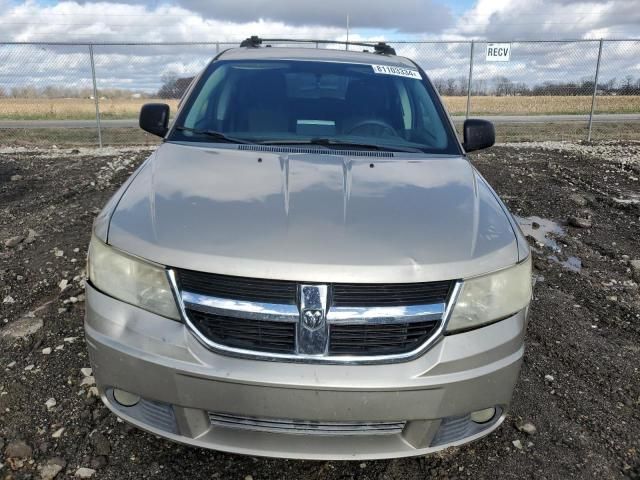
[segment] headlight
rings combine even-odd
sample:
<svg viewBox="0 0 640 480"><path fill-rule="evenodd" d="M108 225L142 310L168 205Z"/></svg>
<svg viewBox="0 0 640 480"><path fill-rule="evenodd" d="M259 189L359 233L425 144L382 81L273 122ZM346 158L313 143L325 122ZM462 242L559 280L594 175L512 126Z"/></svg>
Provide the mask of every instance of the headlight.
<svg viewBox="0 0 640 480"><path fill-rule="evenodd" d="M125 254L105 244L94 236L90 242L88 261L88 277L94 286L106 294L123 301L160 315L178 320L180 319L175 300L168 281L165 269L159 265L147 262Z"/></svg>
<svg viewBox="0 0 640 480"><path fill-rule="evenodd" d="M512 315L523 309L529 304L532 293L531 270L531 255L527 260L513 267L498 272L464 281L460 292L447 326L447 331L452 332L474 328Z"/></svg>

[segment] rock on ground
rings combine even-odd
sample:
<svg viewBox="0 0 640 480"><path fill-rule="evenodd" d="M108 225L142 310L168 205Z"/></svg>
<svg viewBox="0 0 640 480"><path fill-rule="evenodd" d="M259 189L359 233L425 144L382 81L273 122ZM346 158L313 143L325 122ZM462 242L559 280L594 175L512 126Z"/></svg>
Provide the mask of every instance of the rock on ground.
<svg viewBox="0 0 640 480"><path fill-rule="evenodd" d="M519 430L530 435L537 433L537 429L532 423L528 422L518 426L518 430Z"/></svg>
<svg viewBox="0 0 640 480"><path fill-rule="evenodd" d="M634 259L629 262L630 268L631 266L632 273L636 281L640 282L640 259Z"/></svg>
<svg viewBox="0 0 640 480"><path fill-rule="evenodd" d="M96 455L101 456L108 456L111 451L111 446L109 441L106 436L100 433L95 433L91 438L94 448Z"/></svg>
<svg viewBox="0 0 640 480"><path fill-rule="evenodd" d="M592 226L592 220L589 218L574 216L569 216L567 220L567 223L572 226L578 228L591 228Z"/></svg>
<svg viewBox="0 0 640 480"><path fill-rule="evenodd" d="M35 333L43 327L43 320L36 317L30 318L26 317L9 324L0 330L0 338L6 337L10 337L14 339L22 339Z"/></svg>
<svg viewBox="0 0 640 480"><path fill-rule="evenodd" d="M46 464L39 466L38 469L40 476L41 480L52 480L63 470L64 466L60 464L55 461L49 460Z"/></svg>
<svg viewBox="0 0 640 480"><path fill-rule="evenodd" d="M76 471L74 475L75 477L80 478L91 478L96 472L96 470L89 468L83 467L79 467Z"/></svg>
<svg viewBox="0 0 640 480"><path fill-rule="evenodd" d="M21 440L17 440L9 443L5 449L5 457L10 458L31 458L33 454L32 448L25 442Z"/></svg>
<svg viewBox="0 0 640 480"><path fill-rule="evenodd" d="M14 236L9 238L4 241L4 245L8 248L13 248L17 246L23 241L25 237L20 235L16 236Z"/></svg>

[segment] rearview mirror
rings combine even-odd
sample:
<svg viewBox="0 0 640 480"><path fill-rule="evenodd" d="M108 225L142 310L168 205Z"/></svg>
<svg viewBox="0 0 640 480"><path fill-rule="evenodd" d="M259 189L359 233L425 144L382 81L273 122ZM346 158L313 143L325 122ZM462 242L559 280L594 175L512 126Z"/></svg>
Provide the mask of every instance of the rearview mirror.
<svg viewBox="0 0 640 480"><path fill-rule="evenodd" d="M170 105L158 103L150 103L142 106L139 119L139 127L152 134L160 137L164 137L168 131L168 125L170 110Z"/></svg>
<svg viewBox="0 0 640 480"><path fill-rule="evenodd" d="M468 119L464 121L463 130L463 146L466 152L469 152L490 147L495 144L495 129L493 123L489 121L478 119Z"/></svg>

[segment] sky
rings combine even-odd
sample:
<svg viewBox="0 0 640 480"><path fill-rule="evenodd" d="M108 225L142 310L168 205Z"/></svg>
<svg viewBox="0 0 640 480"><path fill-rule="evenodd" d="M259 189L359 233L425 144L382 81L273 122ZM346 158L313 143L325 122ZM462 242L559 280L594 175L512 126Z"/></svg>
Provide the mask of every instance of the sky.
<svg viewBox="0 0 640 480"><path fill-rule="evenodd" d="M342 40L346 35L346 19L349 15L352 38L419 39L513 39L634 38L640 36L640 0L583 1L579 0L324 0L112 0L108 1L0 0L0 41L154 41L161 42L207 40L237 40L252 34L298 38L309 36Z"/></svg>
<svg viewBox="0 0 640 480"><path fill-rule="evenodd" d="M500 76L531 84L593 78L598 51L598 38L621 39L640 38L640 0L585 1L581 0L156 0L24 0L0 0L0 89L7 93L14 87L30 84L42 89L49 84L86 88L91 86L91 67L86 46L50 45L8 45L1 42L230 42L234 44L249 36L345 40L348 14L351 41L448 41L452 43L395 44L398 53L416 60L434 79L457 78L460 84L466 84L470 57L469 44L460 42L475 40L473 79L477 82L490 81ZM217 51L213 45L131 46L98 45L94 47L98 88L121 88L146 92L157 90L163 78L170 76L191 76L198 73ZM640 79L640 45L640 41L605 43L600 79L624 78L627 74ZM485 63L483 41L513 40L511 62ZM517 40L564 40L568 39L594 39L583 43L516 43Z"/></svg>

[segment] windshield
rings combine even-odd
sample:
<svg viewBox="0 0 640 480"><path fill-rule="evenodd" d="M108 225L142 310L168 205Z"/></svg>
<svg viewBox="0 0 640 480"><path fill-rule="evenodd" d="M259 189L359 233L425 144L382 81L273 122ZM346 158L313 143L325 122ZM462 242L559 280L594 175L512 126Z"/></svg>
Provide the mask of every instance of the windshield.
<svg viewBox="0 0 640 480"><path fill-rule="evenodd" d="M460 154L455 137L437 95L416 69L365 64L286 60L263 61L217 61L212 63L203 74L176 121L176 127L169 139L180 141L285 144L313 143L328 146L333 145L448 154Z"/></svg>

